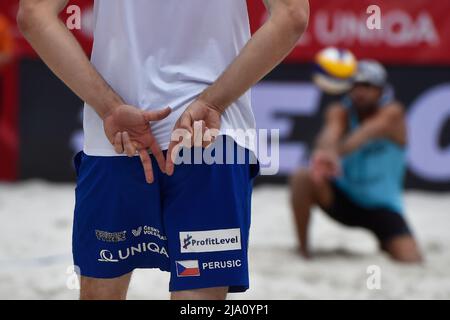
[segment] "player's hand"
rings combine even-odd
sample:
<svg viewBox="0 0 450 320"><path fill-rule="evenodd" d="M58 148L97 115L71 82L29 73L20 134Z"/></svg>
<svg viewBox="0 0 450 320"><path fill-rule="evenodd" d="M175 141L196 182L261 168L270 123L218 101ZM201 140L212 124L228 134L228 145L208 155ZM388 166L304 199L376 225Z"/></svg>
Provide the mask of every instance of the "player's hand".
<svg viewBox="0 0 450 320"><path fill-rule="evenodd" d="M336 152L325 150L318 150L313 153L311 160L310 167L309 167L313 180L317 183L321 183L336 176L340 175L341 170L340 165L340 160L338 155Z"/></svg>
<svg viewBox="0 0 450 320"><path fill-rule="evenodd" d="M205 147L212 143L219 132L221 125L221 116L222 112L218 109L199 99L188 106L176 123L172 132L171 139L166 159L166 174L172 175L174 171L174 163L179 151L180 147Z"/></svg>
<svg viewBox="0 0 450 320"><path fill-rule="evenodd" d="M157 121L165 119L172 112L168 106L166 109L151 111L143 111L133 106L125 105L121 105L103 119L104 128L106 135L118 154L123 154L124 152L130 157L134 156L139 153L143 166L147 182L152 183L154 179L150 156L147 151L150 150L155 157L162 172L165 172L165 158L155 138L152 133L150 126L150 121Z"/></svg>

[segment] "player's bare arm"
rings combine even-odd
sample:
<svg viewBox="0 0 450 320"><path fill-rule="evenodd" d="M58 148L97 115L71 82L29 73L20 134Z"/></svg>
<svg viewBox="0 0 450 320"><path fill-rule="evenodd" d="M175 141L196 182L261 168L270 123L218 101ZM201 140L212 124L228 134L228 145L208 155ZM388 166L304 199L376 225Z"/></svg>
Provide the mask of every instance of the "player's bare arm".
<svg viewBox="0 0 450 320"><path fill-rule="evenodd" d="M333 176L339 175L339 147L347 129L348 125L348 114L344 107L339 103L334 103L327 108L324 121L325 123L317 139L316 145L311 157L310 170L313 178L316 182L320 182Z"/></svg>
<svg viewBox="0 0 450 320"><path fill-rule="evenodd" d="M342 155L348 154L357 149L369 141L375 139L384 138L389 139L400 145L404 145L406 142L406 127L404 115L404 108L400 103L396 102L382 108L375 117L364 122L360 128L344 139L339 148L339 153Z"/></svg>
<svg viewBox="0 0 450 320"><path fill-rule="evenodd" d="M227 107L235 101L272 70L291 52L307 27L309 18L309 0L263 0L270 13L269 19L253 36L237 57L216 81L201 94L199 98L190 105L177 122L174 129L184 129L193 133L193 124L197 121L203 121L203 126L209 129L220 129L220 117ZM173 162L174 149L177 145L178 141L171 141L168 152L166 172L172 175L174 167Z"/></svg>
<svg viewBox="0 0 450 320"><path fill-rule="evenodd" d="M58 16L67 4L69 0L21 0L17 19L19 27L26 38L50 69L76 94L84 101L91 105L103 120L105 132L109 140L115 147L117 153L125 152L130 156L134 156L138 148L143 163L148 183L153 181L151 163L147 152L148 148L155 154L162 169L165 169L165 161L161 151L150 130L149 121L155 121L160 120L168 116L170 112L168 108L158 112L144 112L132 106L126 105L122 98L111 88L93 66L75 38L65 26Z"/></svg>
<svg viewBox="0 0 450 320"><path fill-rule="evenodd" d="M319 134L316 145L316 150L337 150L338 146L346 131L347 125L347 121L348 117L347 112L344 107L340 104L336 103L331 105L328 108L325 115L325 124L323 128Z"/></svg>

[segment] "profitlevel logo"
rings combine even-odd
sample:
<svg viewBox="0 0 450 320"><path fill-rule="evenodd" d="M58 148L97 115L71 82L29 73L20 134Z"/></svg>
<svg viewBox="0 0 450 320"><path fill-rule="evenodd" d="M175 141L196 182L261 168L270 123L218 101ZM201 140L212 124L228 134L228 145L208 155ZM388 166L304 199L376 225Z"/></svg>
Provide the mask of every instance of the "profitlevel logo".
<svg viewBox="0 0 450 320"><path fill-rule="evenodd" d="M184 240L183 241L183 247L184 249L188 249L188 248L192 243L192 236L188 234Z"/></svg>
<svg viewBox="0 0 450 320"><path fill-rule="evenodd" d="M180 232L180 243L181 253L204 252L230 251L233 250L241 250L241 235L239 227L234 229L211 230L207 231L200 231Z"/></svg>

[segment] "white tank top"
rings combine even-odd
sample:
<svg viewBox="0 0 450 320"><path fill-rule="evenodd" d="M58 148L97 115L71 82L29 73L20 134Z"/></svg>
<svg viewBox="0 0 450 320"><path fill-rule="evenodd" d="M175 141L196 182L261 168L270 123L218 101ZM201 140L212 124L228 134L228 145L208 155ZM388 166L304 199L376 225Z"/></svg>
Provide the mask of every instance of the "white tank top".
<svg viewBox="0 0 450 320"><path fill-rule="evenodd" d="M205 88L213 83L236 57L250 38L249 23L246 0L95 0L94 46L92 56L92 63L108 83L127 103L145 110L160 109L169 106L174 110L167 119L152 124L152 131L163 150L168 148L171 132L177 119L185 109ZM106 137L103 128L103 123L91 106L85 104L84 115L84 152L89 155L100 156L118 156ZM229 129L255 129L254 117L251 108L249 91L227 109L222 117L221 132L225 133ZM240 145L252 149L252 145L243 139L235 138Z"/></svg>

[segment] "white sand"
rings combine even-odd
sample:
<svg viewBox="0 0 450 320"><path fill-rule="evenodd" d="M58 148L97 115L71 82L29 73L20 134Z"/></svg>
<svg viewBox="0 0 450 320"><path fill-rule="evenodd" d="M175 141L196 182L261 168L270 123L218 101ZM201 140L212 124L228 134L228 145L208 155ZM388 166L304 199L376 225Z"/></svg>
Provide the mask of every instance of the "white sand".
<svg viewBox="0 0 450 320"><path fill-rule="evenodd" d="M450 299L450 194L439 195L414 192L406 194L408 216L426 255L426 263L421 266L406 266L393 263L377 251L375 240L364 231L344 228L337 225L319 212L314 213L312 243L318 258L307 262L295 254L296 243L291 223L287 189L283 187L265 187L257 188L254 195L253 223L250 250L251 276L251 288L246 294L232 295L233 299ZM72 185L57 185L35 181L21 184L0 184L0 299L76 299L79 292L67 288L66 282L72 283L65 270L71 265L71 228L74 197ZM168 274L152 270L139 270L134 274L129 295L130 299L167 299ZM369 290L365 284L368 276L366 272L368 265L378 265L381 269L381 290Z"/></svg>

